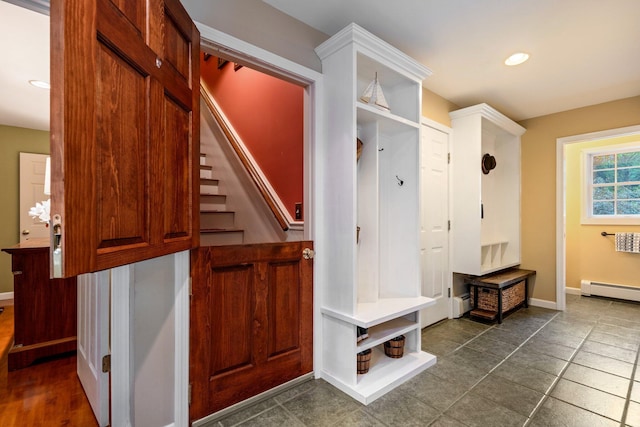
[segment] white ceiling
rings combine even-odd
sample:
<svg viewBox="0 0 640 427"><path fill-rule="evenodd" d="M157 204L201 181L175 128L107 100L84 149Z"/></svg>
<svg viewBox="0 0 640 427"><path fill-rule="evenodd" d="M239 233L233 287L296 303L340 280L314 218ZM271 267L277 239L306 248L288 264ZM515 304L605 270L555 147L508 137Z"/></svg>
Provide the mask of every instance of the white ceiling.
<svg viewBox="0 0 640 427"><path fill-rule="evenodd" d="M395 0L262 0L330 36L353 21L433 69L434 74L425 81L425 87L462 107L486 102L516 120L524 119L608 101L640 95L640 0ZM49 126L49 92L28 85L30 79L49 80L49 17L0 0L0 124L47 130ZM514 51L527 51L532 58L520 67L506 67L503 60Z"/></svg>
<svg viewBox="0 0 640 427"><path fill-rule="evenodd" d="M633 96L640 95L640 0L394 0L262 0L287 14L329 35L334 34L348 24L354 22L431 68L434 74L424 82L425 87L461 107L486 102L516 120L534 117ZM531 55L529 61L517 67L506 67L503 62L511 53L525 51Z"/></svg>
<svg viewBox="0 0 640 427"><path fill-rule="evenodd" d="M49 81L49 17L0 0L0 124L43 130L49 130L49 91L31 86L28 80L40 80Z"/></svg>

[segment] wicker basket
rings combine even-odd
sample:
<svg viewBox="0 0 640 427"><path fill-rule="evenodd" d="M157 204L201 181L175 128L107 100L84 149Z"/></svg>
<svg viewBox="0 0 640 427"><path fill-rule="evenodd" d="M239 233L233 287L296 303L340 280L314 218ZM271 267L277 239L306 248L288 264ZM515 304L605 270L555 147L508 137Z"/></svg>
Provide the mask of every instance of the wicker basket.
<svg viewBox="0 0 640 427"><path fill-rule="evenodd" d="M386 356L393 358L402 358L403 354L405 339L404 335L400 336L392 339L384 343L384 348Z"/></svg>
<svg viewBox="0 0 640 427"><path fill-rule="evenodd" d="M357 374L366 374L369 370L370 362L372 353L372 349L367 349L357 354Z"/></svg>
<svg viewBox="0 0 640 427"><path fill-rule="evenodd" d="M507 288L501 290L502 294L502 314L514 308L525 301L525 281L520 282ZM478 307L473 307L484 310L498 312L498 289L484 288L480 288L480 292L478 294ZM471 286L470 294L471 296L471 304L475 301L474 296L476 288L475 286Z"/></svg>

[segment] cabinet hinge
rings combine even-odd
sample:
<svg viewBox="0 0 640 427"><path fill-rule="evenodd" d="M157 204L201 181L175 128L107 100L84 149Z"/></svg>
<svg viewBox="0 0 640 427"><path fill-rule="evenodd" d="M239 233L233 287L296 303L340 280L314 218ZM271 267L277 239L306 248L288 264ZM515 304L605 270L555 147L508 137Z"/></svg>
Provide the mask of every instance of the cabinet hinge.
<svg viewBox="0 0 640 427"><path fill-rule="evenodd" d="M447 228L449 232L451 229L451 220L448 220L448 224L447 227L449 228Z"/></svg>
<svg viewBox="0 0 640 427"><path fill-rule="evenodd" d="M192 277L189 277L189 295L190 297L193 296L192 279Z"/></svg>
<svg viewBox="0 0 640 427"><path fill-rule="evenodd" d="M451 288L448 288L448 298L451 298Z"/></svg>
<svg viewBox="0 0 640 427"><path fill-rule="evenodd" d="M447 164L450 164L451 160L451 153L449 153L451 152L447 153Z"/></svg>
<svg viewBox="0 0 640 427"><path fill-rule="evenodd" d="M189 383L188 388L188 405L191 405L192 401L192 385L193 384Z"/></svg>
<svg viewBox="0 0 640 427"><path fill-rule="evenodd" d="M102 357L102 371L103 373L107 373L110 372L111 368L111 356L112 355L108 354Z"/></svg>

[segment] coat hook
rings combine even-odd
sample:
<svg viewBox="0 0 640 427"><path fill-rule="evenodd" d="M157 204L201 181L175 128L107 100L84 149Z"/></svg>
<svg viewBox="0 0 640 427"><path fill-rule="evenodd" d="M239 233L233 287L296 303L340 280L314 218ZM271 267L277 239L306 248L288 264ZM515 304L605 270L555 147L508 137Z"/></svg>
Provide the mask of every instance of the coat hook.
<svg viewBox="0 0 640 427"><path fill-rule="evenodd" d="M403 186L404 182L403 180L398 177L398 175L396 175L396 178L399 186Z"/></svg>

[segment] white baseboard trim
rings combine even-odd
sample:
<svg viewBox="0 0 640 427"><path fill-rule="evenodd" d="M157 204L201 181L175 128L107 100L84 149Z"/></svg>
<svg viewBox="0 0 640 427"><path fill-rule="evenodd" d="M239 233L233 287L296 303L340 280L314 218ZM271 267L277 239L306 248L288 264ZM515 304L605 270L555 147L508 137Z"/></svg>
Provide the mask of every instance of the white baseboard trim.
<svg viewBox="0 0 640 427"><path fill-rule="evenodd" d="M640 301L640 287L632 286L621 284L616 284L596 282L592 282L588 280L582 280L580 290L582 295L589 296L597 296L633 301Z"/></svg>
<svg viewBox="0 0 640 427"><path fill-rule="evenodd" d="M532 306L550 309L555 310L557 309L557 303L554 301L543 300L534 298L530 298L529 301L529 305Z"/></svg>
<svg viewBox="0 0 640 427"><path fill-rule="evenodd" d="M9 300L14 299L14 292L6 292L4 293L0 293L0 300Z"/></svg>
<svg viewBox="0 0 640 427"><path fill-rule="evenodd" d="M581 293L582 293L580 288L567 287L565 288L565 292L566 294L575 295L581 295Z"/></svg>

